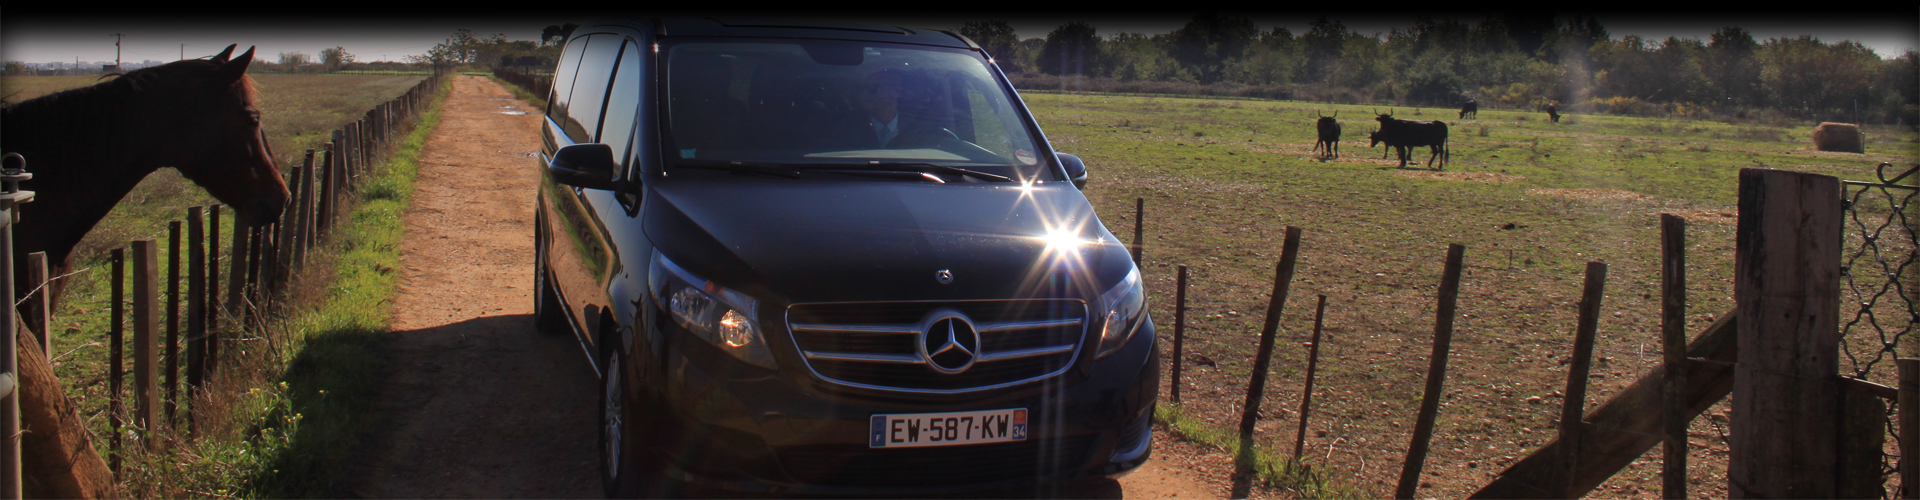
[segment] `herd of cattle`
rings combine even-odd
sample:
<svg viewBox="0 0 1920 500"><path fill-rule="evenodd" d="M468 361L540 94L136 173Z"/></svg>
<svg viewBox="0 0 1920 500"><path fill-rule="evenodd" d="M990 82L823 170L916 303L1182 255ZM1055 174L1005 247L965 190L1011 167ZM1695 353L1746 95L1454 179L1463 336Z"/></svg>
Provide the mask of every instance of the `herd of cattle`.
<svg viewBox="0 0 1920 500"><path fill-rule="evenodd" d="M1380 127L1369 133L1370 148L1385 143L1392 152L1398 153L1401 168L1405 168L1412 148L1424 146L1430 149L1430 157L1427 166L1433 167L1436 161L1442 170L1448 160L1448 125L1441 121L1416 121L1393 118L1390 109L1388 113L1375 113ZM1318 137L1314 150L1326 157L1336 157L1341 131L1336 112L1333 116L1318 115L1316 125ZM1460 110L1459 119L1471 113L1477 118L1477 102L1469 99ZM1545 110L1553 123L1558 123L1560 116L1555 105L1549 104Z"/></svg>

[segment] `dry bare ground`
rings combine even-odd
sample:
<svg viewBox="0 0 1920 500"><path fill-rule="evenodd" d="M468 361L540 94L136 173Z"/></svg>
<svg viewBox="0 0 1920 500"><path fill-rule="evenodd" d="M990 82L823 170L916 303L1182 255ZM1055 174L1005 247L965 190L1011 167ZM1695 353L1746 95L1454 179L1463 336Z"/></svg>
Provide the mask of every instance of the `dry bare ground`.
<svg viewBox="0 0 1920 500"><path fill-rule="evenodd" d="M402 281L397 294L387 384L376 404L389 423L351 491L361 497L397 498L442 497L590 497L599 495L596 447L596 377L571 338L539 335L533 330L531 297L533 196L539 180L525 153L538 150L537 114L502 115L502 106L528 106L484 77L456 77L439 126L424 144L413 203L406 213Z"/></svg>
<svg viewBox="0 0 1920 500"><path fill-rule="evenodd" d="M599 497L596 439L596 380L576 342L569 337L536 335L531 319L531 298L533 198L540 178L525 154L538 150L538 112L512 116L501 112L529 108L491 80L463 75L455 80L439 126L425 143L403 246L403 282L397 295L390 379L376 404L391 424L378 436L350 491L360 497ZM1225 454L1171 438L1163 429L1154 438L1154 459L1119 481L1077 481L1045 495L1084 498L1222 498L1228 493L1229 462ZM985 492L981 496L1020 496L1023 492Z"/></svg>

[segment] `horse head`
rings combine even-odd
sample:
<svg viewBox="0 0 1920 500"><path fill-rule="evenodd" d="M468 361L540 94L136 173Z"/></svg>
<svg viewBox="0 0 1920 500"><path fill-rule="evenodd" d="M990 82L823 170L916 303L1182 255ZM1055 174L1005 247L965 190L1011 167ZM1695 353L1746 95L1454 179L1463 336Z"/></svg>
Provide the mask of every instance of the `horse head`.
<svg viewBox="0 0 1920 500"><path fill-rule="evenodd" d="M288 203L289 191L279 174L271 149L263 134L253 80L244 74L255 53L253 47L237 57L229 58L236 45L232 45L210 59L182 61L157 68L166 71L151 78L148 89L155 93L154 107L182 125L166 134L165 144L159 145L160 160L205 189L220 201L236 209L241 223L250 226L269 224L278 219ZM153 123L157 127L171 124Z"/></svg>

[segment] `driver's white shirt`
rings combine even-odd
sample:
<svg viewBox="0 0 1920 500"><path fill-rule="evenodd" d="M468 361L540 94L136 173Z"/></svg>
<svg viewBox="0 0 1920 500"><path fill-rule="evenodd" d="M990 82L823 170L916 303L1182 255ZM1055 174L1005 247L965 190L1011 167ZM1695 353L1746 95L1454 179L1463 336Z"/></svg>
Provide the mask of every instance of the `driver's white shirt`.
<svg viewBox="0 0 1920 500"><path fill-rule="evenodd" d="M884 146L890 142L898 133L897 127L898 121L898 114L892 120L885 122L881 122L874 118L870 117L870 124L874 130L877 138L880 145Z"/></svg>

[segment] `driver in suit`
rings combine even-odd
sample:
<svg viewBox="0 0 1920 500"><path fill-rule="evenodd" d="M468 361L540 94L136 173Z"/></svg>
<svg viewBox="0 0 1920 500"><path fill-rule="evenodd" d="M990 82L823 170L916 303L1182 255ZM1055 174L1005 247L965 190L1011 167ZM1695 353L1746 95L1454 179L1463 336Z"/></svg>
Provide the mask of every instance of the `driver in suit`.
<svg viewBox="0 0 1920 500"><path fill-rule="evenodd" d="M866 138L872 141L867 143L874 148L883 148L900 134L900 119L899 106L902 78L898 72L889 69L873 72L867 76L856 104L866 116L868 133Z"/></svg>

